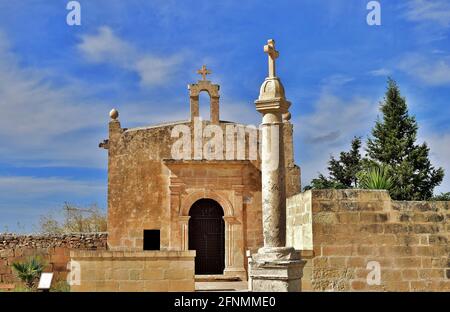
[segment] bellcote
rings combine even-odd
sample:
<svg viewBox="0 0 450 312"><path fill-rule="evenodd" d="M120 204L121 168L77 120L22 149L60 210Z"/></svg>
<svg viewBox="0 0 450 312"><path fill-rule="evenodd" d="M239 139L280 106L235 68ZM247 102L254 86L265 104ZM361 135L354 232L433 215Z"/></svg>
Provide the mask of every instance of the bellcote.
<svg viewBox="0 0 450 312"><path fill-rule="evenodd" d="M206 75L211 74L211 71L207 69L204 64L201 69L196 72L201 75L202 75L202 79L197 82L198 83L189 84L188 87L190 97L190 101L191 121L199 117L199 96L200 92L204 91L208 93L210 97L210 121L214 124L218 124L220 120L219 117L219 103L220 93L219 95L220 87L218 84L214 84L210 81L206 79Z"/></svg>

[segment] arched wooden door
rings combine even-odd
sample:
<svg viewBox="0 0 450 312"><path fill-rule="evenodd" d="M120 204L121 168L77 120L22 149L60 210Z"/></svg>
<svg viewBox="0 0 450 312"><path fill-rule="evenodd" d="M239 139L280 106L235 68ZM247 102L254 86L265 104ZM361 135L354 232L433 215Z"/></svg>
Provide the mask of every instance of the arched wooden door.
<svg viewBox="0 0 450 312"><path fill-rule="evenodd" d="M224 214L222 207L215 201L211 199L201 199L194 203L189 212L190 217L189 224L189 250L196 250L195 270L195 274L223 274L225 266L225 234L224 236L225 227L223 218Z"/></svg>

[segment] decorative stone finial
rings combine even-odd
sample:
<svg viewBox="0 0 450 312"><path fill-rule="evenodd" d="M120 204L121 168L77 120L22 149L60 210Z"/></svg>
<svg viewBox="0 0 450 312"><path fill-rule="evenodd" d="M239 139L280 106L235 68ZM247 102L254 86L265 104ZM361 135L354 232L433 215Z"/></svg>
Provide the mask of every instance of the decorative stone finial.
<svg viewBox="0 0 450 312"><path fill-rule="evenodd" d="M118 109L117 111L114 107L110 112L109 114L111 119L112 120L117 120L117 119L119 115Z"/></svg>
<svg viewBox="0 0 450 312"><path fill-rule="evenodd" d="M263 100L280 99L285 99L285 93L284 88L280 80L276 75L275 65L275 61L279 56L279 52L275 48L275 42L273 39L269 39L267 45L264 46L264 51L268 56L268 76L265 80L261 86L260 91L259 100L265 101Z"/></svg>

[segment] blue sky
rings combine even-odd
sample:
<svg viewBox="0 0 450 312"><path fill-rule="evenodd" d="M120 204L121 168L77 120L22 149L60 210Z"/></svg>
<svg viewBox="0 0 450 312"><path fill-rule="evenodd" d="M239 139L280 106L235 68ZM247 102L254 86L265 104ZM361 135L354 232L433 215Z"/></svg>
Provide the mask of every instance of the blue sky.
<svg viewBox="0 0 450 312"><path fill-rule="evenodd" d="M31 232L42 214L59 209L65 201L81 206L95 203L106 209L106 151L99 149L97 144L107 136L108 111L115 106L119 110L122 126L129 127L188 118L189 105L186 85L197 80L196 70L206 63L213 72L209 79L221 85L221 119L257 124L260 118L253 105L267 71L266 58L261 49L268 38L274 38L280 54L277 71L285 87L295 126L295 150L297 162L302 168L304 186L320 171L324 173L329 156L347 148L353 135L367 137L377 116L379 102L383 98L388 74L397 80L413 114L420 123L419 140L429 143L434 165L444 167L448 174L438 191L450 191L450 40L450 3L445 0L381 0L382 26L368 26L366 20L368 0L238 1L151 1L81 0L81 26L67 26L66 0L50 1L43 0L13 1L0 0L0 230Z"/></svg>

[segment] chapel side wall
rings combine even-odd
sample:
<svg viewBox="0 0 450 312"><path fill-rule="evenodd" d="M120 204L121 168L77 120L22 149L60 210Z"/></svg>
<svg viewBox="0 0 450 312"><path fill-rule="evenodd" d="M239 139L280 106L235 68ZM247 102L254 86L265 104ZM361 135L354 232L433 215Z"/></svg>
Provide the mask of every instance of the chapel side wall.
<svg viewBox="0 0 450 312"><path fill-rule="evenodd" d="M165 126L142 130L129 130L124 132L114 141L110 143L109 163L108 208L108 228L109 234L108 245L111 250L130 249L143 250L143 229L161 229L161 250L169 247L169 228L161 225L169 223L168 209L169 205L169 171L162 163L161 159L170 157L171 140L170 133L171 127Z"/></svg>
<svg viewBox="0 0 450 312"><path fill-rule="evenodd" d="M304 270L302 285L304 291L450 291L450 265L449 261L450 247L449 241L450 237L449 210L450 202L403 202L391 201L389 194L385 191L347 190L315 190L304 193L311 193L313 251ZM380 263L381 275L380 285L368 285L367 276L373 269L366 269L370 260Z"/></svg>
<svg viewBox="0 0 450 312"><path fill-rule="evenodd" d="M68 271L67 265L70 260L70 250L82 249L99 250L106 250L107 233L87 234L67 234L27 235L0 234L0 284L21 284L20 280L15 273L12 267L12 263L26 261L30 258L37 257L46 265L44 271L54 273L54 282L65 281Z"/></svg>

